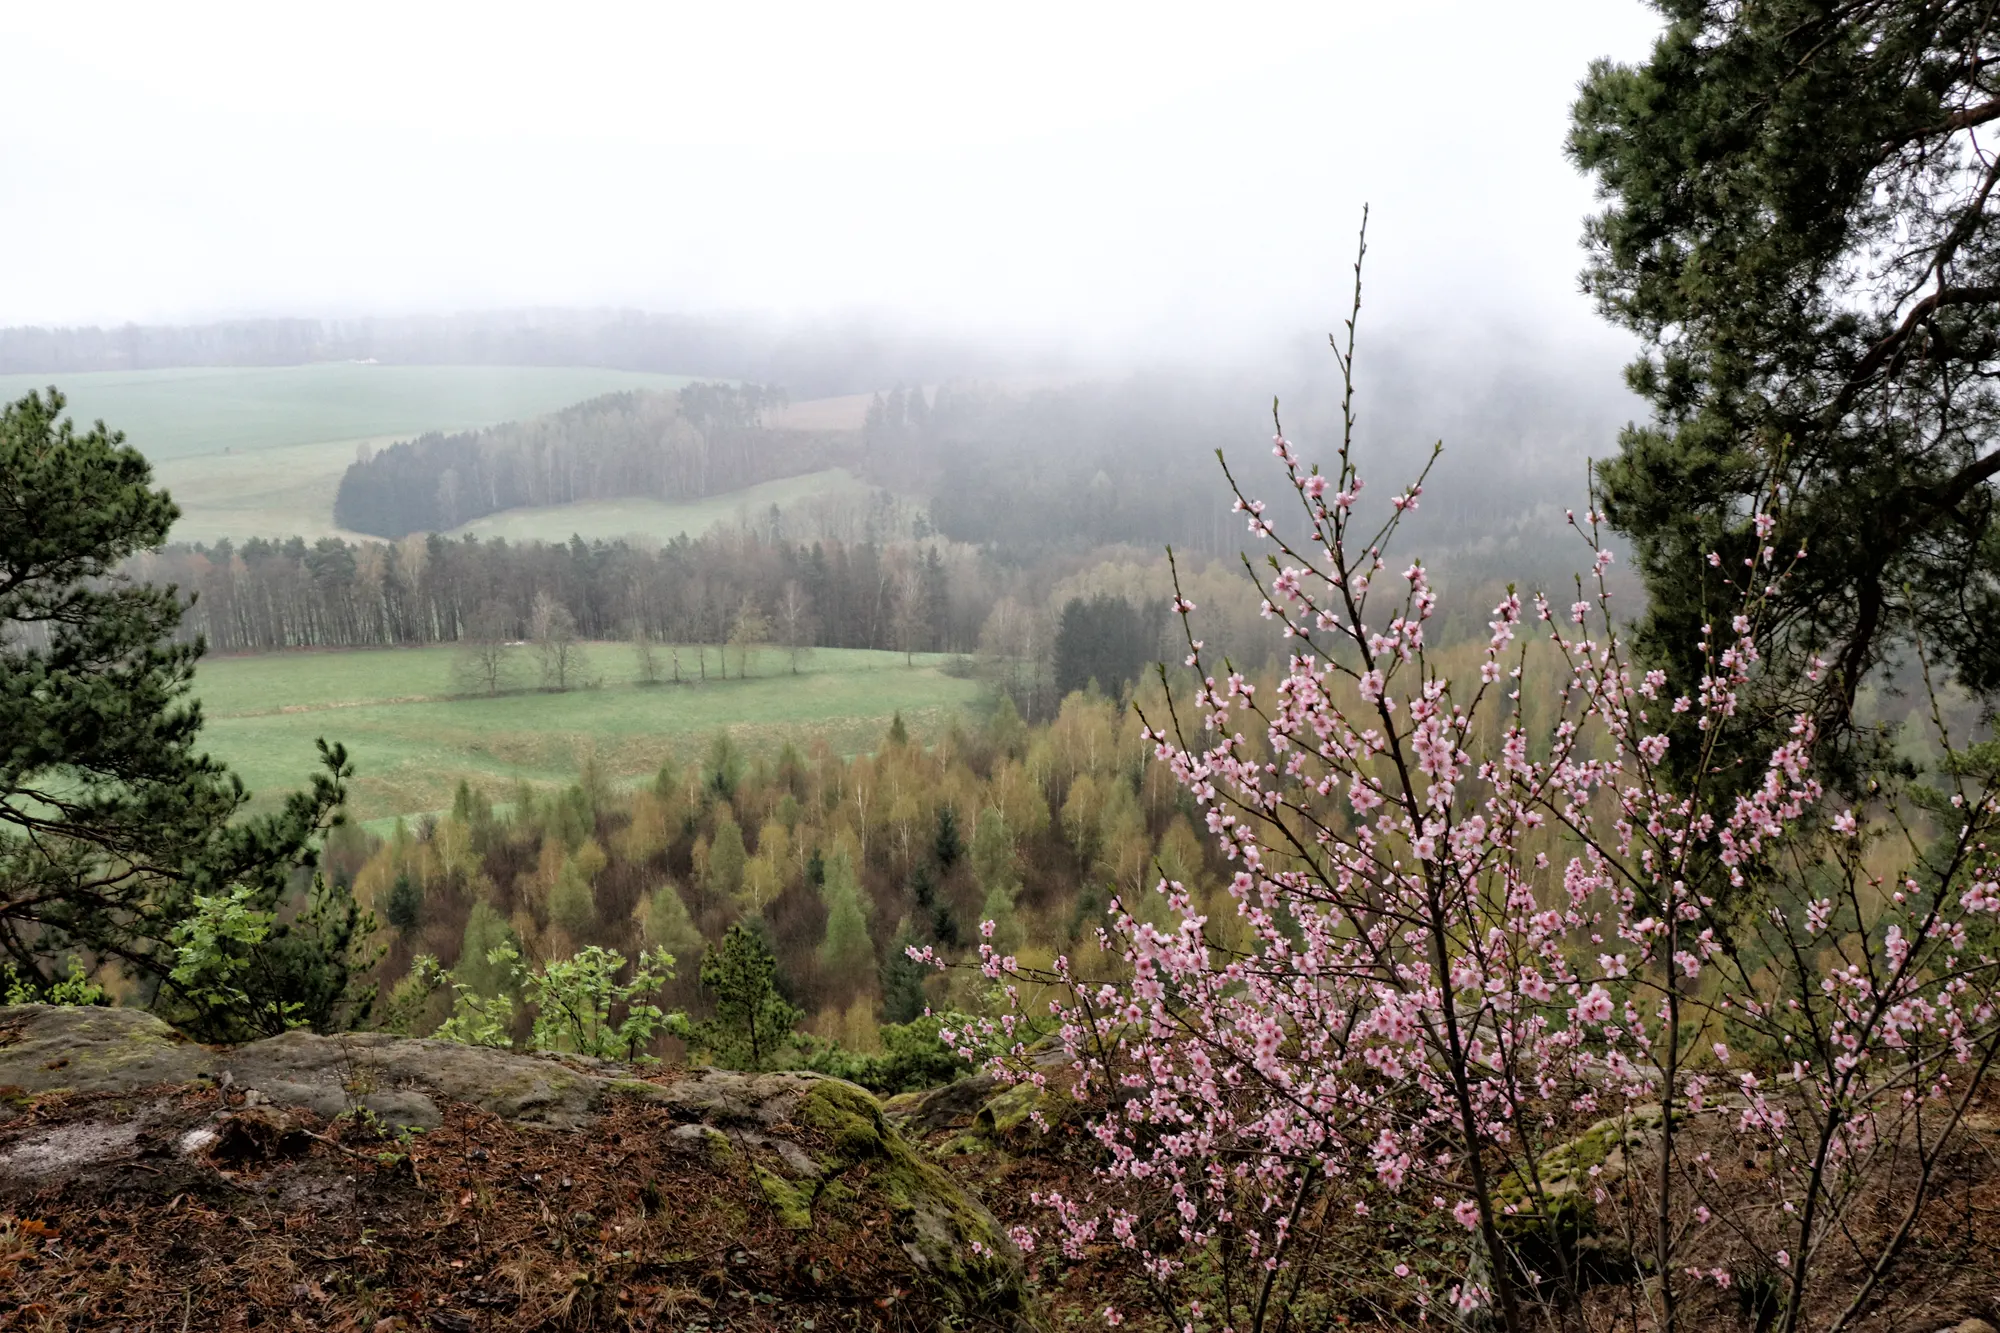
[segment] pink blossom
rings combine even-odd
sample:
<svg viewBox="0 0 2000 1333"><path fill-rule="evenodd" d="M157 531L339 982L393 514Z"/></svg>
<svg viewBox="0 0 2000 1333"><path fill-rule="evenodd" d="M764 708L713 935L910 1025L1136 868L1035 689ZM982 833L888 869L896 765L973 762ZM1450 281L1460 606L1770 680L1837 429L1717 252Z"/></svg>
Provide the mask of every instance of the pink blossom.
<svg viewBox="0 0 2000 1333"><path fill-rule="evenodd" d="M1749 704L1806 695L1766 660L1767 599L1788 577L1766 545L1755 579L1714 578L1717 616L1692 645L1699 667L1683 680L1633 662L1609 607L1609 552L1594 544L1584 592L1568 605L1511 591L1494 609L1484 650L1447 660L1424 637L1438 597L1422 562L1408 561L1398 588L1374 532L1351 527L1361 483L1347 454L1321 475L1280 436L1273 448L1312 536L1295 544L1249 495L1236 500L1275 557L1263 593L1289 655L1272 680L1219 669L1186 623L1193 689L1140 707L1142 736L1229 867L1220 910L1168 882L1145 915L1117 902L1096 936L1110 963L1086 984L1064 961L1032 972L997 954L986 922L974 965L1006 1008L942 1034L1006 1082L1057 1086L1026 1044L1048 1027L1092 1112L1098 1200L1039 1197L1065 1257L1113 1240L1158 1290L1187 1292L1187 1264L1211 1264L1225 1235L1254 1289L1292 1260L1292 1200L1325 1189L1333 1205L1380 1216L1384 1190L1479 1228L1468 1163L1518 1173L1556 1110L1596 1118L1666 1099L1707 1114L1728 1090L1732 1130L1770 1153L1774 1216L1796 1218L1810 1186L1792 1164L1822 1160L1853 1170L1906 1095L1919 1105L2000 1032L2000 996L1977 916L2000 912L1995 794L1968 788L1957 813L1961 877L1946 896L1862 865L1854 810L1832 808L1817 776L1817 716L1805 706L1725 798L1666 768L1669 718L1686 717L1695 758L1712 740L1740 738ZM1792 1071L1781 1079L1660 1058L1724 1024L1748 1029ZM1812 900L1764 892L1776 865L1810 863L1834 885ZM1706 1159L1674 1179L1680 1216L1726 1224L1688 1192ZM1467 1312L1492 1295L1464 1271L1436 1287ZM1831 959L1794 983L1756 973L1771 958ZM1659 1280L1730 1281L1683 1252ZM1525 622L1541 640L1534 657L1508 657ZM1542 694L1524 695L1528 672L1552 671ZM1752 521L1762 546L1779 518L1759 512ZM1233 1327L1242 1311L1211 1310L1206 1324ZM1421 491L1411 485L1391 501L1406 516ZM1849 1121L1800 1107L1856 1106ZM909 956L943 966L931 947ZM1175 611L1195 611L1177 585Z"/></svg>

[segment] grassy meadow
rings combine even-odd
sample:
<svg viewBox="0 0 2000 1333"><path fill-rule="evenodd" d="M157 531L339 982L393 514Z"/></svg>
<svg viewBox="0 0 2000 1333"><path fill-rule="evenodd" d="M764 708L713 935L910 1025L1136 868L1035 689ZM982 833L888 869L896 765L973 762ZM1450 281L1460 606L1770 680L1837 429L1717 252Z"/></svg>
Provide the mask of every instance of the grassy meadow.
<svg viewBox="0 0 2000 1333"><path fill-rule="evenodd" d="M0 395L13 400L54 380L79 422L103 418L156 462L233 450L238 453L339 440L355 441L389 435L403 437L434 429L462 429L546 412L604 393L637 388L675 389L689 382L688 377L588 368L382 365L340 362L278 367L208 367L54 375L18 374L0 376Z"/></svg>
<svg viewBox="0 0 2000 1333"><path fill-rule="evenodd" d="M688 377L586 368L447 366L389 366L342 362L280 367L184 369L0 376L0 395L10 402L53 381L65 394L72 418L85 423L100 419L119 430L155 464L156 481L168 488L184 512L172 538L186 541L333 535L331 508L340 477L362 444L379 447L426 431L464 429L540 414L601 394L636 388L677 389Z"/></svg>
<svg viewBox="0 0 2000 1333"><path fill-rule="evenodd" d="M740 518L761 516L774 505L785 510L804 502L821 500L863 506L875 489L840 467L764 483L700 500L673 502L639 497L507 510L471 521L453 532L454 536L502 537L511 542L529 541L562 542L577 534L588 540L639 537L665 541L682 534L693 537Z"/></svg>
<svg viewBox="0 0 2000 1333"><path fill-rule="evenodd" d="M556 695L527 688L490 698L455 695L452 647L276 653L205 659L194 682L208 721L203 735L210 752L231 765L265 807L312 772L316 736L345 743L356 766L349 810L364 823L445 808L461 776L502 800L518 778L542 785L567 783L591 756L617 780L648 777L668 755L688 761L724 728L751 753L774 751L787 740L802 748L820 738L842 754L872 750L898 710L915 734L928 738L941 731L954 713L969 714L983 706L980 685L945 674L943 656L919 654L911 667L898 652L814 649L792 675L787 653L767 647L752 664L749 679L719 679L717 650L708 650L710 680L699 685L637 685L635 654L627 643L588 644L589 676L600 685ZM533 679L528 648L519 648L519 679ZM684 676L696 668L692 649L681 649ZM669 670L671 649L661 649L662 669Z"/></svg>

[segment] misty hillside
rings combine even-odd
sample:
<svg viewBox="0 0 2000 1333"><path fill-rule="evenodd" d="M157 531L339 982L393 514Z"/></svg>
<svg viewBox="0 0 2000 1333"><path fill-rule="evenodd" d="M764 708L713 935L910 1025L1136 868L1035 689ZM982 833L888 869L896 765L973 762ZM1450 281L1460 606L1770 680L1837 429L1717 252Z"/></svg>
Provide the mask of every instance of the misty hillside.
<svg viewBox="0 0 2000 1333"><path fill-rule="evenodd" d="M515 508L634 497L668 500L698 499L849 462L853 449L840 433L764 428L765 409L782 404L782 395L753 386L696 384L674 393L634 391L604 395L549 414L476 431L426 434L357 459L342 478L334 503L334 518L339 527L394 539L411 533L450 530L468 521Z"/></svg>
<svg viewBox="0 0 2000 1333"><path fill-rule="evenodd" d="M676 392L638 391L606 395L542 416L467 432L434 432L376 451L346 468L332 517L340 529L386 537L447 530L509 510L617 500L695 500L840 467L872 486L928 504L928 526L941 536L1018 561L1106 546L1165 547L1233 558L1245 536L1216 452L1244 486L1267 497L1277 479L1268 459L1271 380L1156 371L1040 384L960 380L794 404L784 388L695 384ZM1514 574L1560 576L1575 560L1562 510L1586 506L1586 459L1631 416L1632 402L1615 388L1583 388L1561 375L1491 358L1477 374L1437 380L1422 346L1390 346L1360 392L1356 444L1362 470L1383 496L1418 475L1439 443L1447 458L1425 486L1424 555L1434 562L1478 569L1504 561ZM1331 467L1342 424L1323 366L1280 377L1287 432Z"/></svg>

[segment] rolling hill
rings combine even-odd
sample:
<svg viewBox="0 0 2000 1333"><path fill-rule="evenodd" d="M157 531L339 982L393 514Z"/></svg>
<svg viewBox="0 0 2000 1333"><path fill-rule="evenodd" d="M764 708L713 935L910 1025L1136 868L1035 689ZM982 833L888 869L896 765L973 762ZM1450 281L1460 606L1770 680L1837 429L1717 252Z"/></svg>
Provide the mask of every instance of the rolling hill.
<svg viewBox="0 0 2000 1333"><path fill-rule="evenodd" d="M342 474L364 444L375 448L427 431L469 429L551 411L591 396L637 388L673 390L688 382L688 377L598 369L464 366L386 366L361 363L321 363L286 367L204 368L0 376L0 395L9 402L53 382L67 396L70 414L81 424L99 419L120 430L155 463L156 480L168 488L184 513L172 537L191 542L222 538L334 535L332 499Z"/></svg>

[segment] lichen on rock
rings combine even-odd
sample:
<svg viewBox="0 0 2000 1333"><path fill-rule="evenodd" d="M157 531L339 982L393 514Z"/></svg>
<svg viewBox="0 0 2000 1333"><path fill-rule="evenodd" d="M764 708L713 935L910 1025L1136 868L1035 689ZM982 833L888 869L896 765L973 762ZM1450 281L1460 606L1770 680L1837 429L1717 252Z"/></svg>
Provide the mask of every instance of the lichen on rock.
<svg viewBox="0 0 2000 1333"><path fill-rule="evenodd" d="M169 1025L144 1011L104 1007L61 1007L35 1004L0 1008L0 1085L32 1094L60 1091L85 1093L128 1092L153 1085L189 1083L213 1074L215 1056L206 1048L184 1041Z"/></svg>

